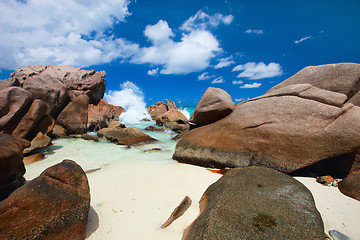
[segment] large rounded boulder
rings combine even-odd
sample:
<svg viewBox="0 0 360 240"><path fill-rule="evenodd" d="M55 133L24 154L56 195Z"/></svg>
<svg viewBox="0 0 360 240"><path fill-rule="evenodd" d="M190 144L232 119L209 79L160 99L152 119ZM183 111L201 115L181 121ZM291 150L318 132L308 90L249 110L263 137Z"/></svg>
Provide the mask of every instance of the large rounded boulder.
<svg viewBox="0 0 360 240"><path fill-rule="evenodd" d="M5 200L0 203L0 239L48 239L61 240L66 239L81 240L85 239L87 222L90 205L90 191L86 175L79 165L72 161L68 160L62 162L47 169L38 177L16 190Z"/></svg>
<svg viewBox="0 0 360 240"><path fill-rule="evenodd" d="M0 133L0 202L7 197L16 189L21 186L25 183L25 179L23 176L25 173L25 168L23 162L23 149L30 145L28 141L19 142L16 138L11 135L3 133Z"/></svg>
<svg viewBox="0 0 360 240"><path fill-rule="evenodd" d="M119 145L125 145L130 146L142 144L149 143L153 142L157 140L144 133L138 129L133 127L127 127L123 126L119 123L117 127L112 127L111 125L116 125L111 123L110 127L101 129L98 132L98 136L106 138L106 139Z"/></svg>
<svg viewBox="0 0 360 240"><path fill-rule="evenodd" d="M16 128L12 133L13 136L20 138L26 138L31 131L31 130L35 128L38 123L44 116L47 110L47 106L43 101L39 99L35 99L32 103L27 113L23 116L21 120L18 124Z"/></svg>
<svg viewBox="0 0 360 240"><path fill-rule="evenodd" d="M350 197L360 201L360 171L350 174L339 183L339 190L344 194Z"/></svg>
<svg viewBox="0 0 360 240"><path fill-rule="evenodd" d="M315 66L309 66L301 70L296 74L270 89L267 93L269 93L277 89L287 86L295 84L311 84L311 85L321 89L344 94L347 96L346 102L352 103L360 107L360 64L354 63L338 63L336 64L330 64Z"/></svg>
<svg viewBox="0 0 360 240"><path fill-rule="evenodd" d="M217 121L225 117L231 113L234 109L236 105L232 100L231 96L225 91L219 88L209 87L205 92L196 107L194 111L189 120L192 123L198 126L209 124Z"/></svg>
<svg viewBox="0 0 360 240"><path fill-rule="evenodd" d="M173 158L179 161L203 166L220 168L229 167L262 166L276 169L285 173L289 173L326 159L356 152L360 145L360 108L350 103L344 104L347 97L343 94L320 89L307 84L298 84L281 88L257 98L239 104L229 116L217 122L193 130L186 134L178 141Z"/></svg>
<svg viewBox="0 0 360 240"><path fill-rule="evenodd" d="M20 120L26 112L32 102L34 98L32 93L28 91L18 87L8 87L0 91L0 131L2 132L11 133L16 127Z"/></svg>
<svg viewBox="0 0 360 240"><path fill-rule="evenodd" d="M85 133L87 128L88 112L89 97L86 95L81 95L79 96L74 98L71 103L68 104L63 110L58 117L56 121L57 124L61 126L66 130L68 134L81 134Z"/></svg>
<svg viewBox="0 0 360 240"><path fill-rule="evenodd" d="M306 187L296 180L289 176L271 169L256 167L250 167L230 170L221 178L207 189L200 201L200 214L197 218L185 231L182 240L189 240L218 239L224 240L245 239L281 239L304 240L313 239L324 240L325 238L323 222L320 214L317 210L311 193Z"/></svg>

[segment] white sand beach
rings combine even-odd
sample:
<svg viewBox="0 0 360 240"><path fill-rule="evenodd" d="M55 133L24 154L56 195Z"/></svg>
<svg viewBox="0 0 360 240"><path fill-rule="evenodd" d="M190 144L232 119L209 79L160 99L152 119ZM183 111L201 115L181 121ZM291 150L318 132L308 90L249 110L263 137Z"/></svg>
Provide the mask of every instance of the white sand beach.
<svg viewBox="0 0 360 240"><path fill-rule="evenodd" d="M219 179L222 175L208 171L204 168L185 164L181 164L171 160L172 151L174 143L160 146L165 150L161 152L145 153L141 151L158 146L162 143L129 149L104 141L97 143L80 139L62 139L54 141L54 146L49 148L46 159L26 166L27 171L25 176L27 180L33 179L49 166L53 165L67 158L74 160L85 170L97 168L102 169L88 174L91 193L91 207L87 235L87 239L117 239L136 240L140 239L157 240L181 239L184 230L199 214L199 201L206 188ZM295 177L301 182L312 192L318 209L323 218L326 232L333 229L337 230L356 240L360 240L360 229L357 225L360 221L360 202L343 195L337 188L324 186L316 182L314 178ZM173 222L169 227L162 229L160 227L186 195L192 199L192 205L183 216Z"/></svg>

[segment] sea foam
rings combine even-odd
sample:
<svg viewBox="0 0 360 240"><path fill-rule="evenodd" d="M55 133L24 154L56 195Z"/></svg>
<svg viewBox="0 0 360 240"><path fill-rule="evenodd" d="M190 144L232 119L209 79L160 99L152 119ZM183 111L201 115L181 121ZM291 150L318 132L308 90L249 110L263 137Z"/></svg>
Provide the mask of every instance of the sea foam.
<svg viewBox="0 0 360 240"><path fill-rule="evenodd" d="M125 112L120 115L120 122L127 124L135 124L139 122L144 119L151 119L146 109L146 105L142 91L133 82L127 81L120 85L122 90L118 91L113 91L109 90L108 94L105 94L104 99L109 103L116 106L120 106L124 108Z"/></svg>

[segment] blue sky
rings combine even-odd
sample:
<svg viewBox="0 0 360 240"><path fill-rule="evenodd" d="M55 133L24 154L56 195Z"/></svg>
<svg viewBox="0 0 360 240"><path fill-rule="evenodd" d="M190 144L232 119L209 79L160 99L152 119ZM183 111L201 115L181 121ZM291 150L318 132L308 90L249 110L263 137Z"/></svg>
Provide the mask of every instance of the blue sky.
<svg viewBox="0 0 360 240"><path fill-rule="evenodd" d="M226 90L236 102L261 95L273 86L291 76L306 66L342 62L351 62L360 63L360 19L359 15L360 1L356 0L279 1L203 0L177 0L165 1L155 0L149 1L105 0L101 1L67 0L62 1L36 0L26 1L0 0L0 79L6 79L14 69L32 64L47 65L68 65L88 69L103 70L107 72L107 90L119 90L122 83L130 81L137 85L142 91L148 104L165 99L172 99L179 105L195 105L208 87L218 87Z"/></svg>

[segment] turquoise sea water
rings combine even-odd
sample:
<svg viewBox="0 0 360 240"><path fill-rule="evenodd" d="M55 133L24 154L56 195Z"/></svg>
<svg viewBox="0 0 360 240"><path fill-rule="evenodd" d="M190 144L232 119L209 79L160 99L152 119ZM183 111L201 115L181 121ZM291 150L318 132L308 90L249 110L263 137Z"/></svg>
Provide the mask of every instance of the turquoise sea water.
<svg viewBox="0 0 360 240"><path fill-rule="evenodd" d="M157 132L143 130L148 126L156 126L155 121L142 121L137 123L124 123L128 127L135 127L141 130L145 133L158 140L157 142L131 147L117 145L101 138L99 142L87 141L82 139L74 138L52 139L53 145L42 149L41 152L45 153L45 160L40 162L34 163L27 166L27 169L31 170L31 175L26 176L29 178L35 177L48 167L58 163L65 159L70 159L76 161L85 170L97 168L111 167L111 164L117 161L151 162L157 164L170 164L176 162L171 158L175 150L176 141L170 139L178 134L169 130ZM190 116L195 107L186 107L184 108L179 108L185 115Z"/></svg>

